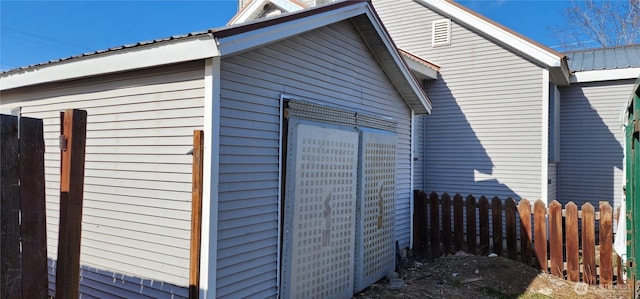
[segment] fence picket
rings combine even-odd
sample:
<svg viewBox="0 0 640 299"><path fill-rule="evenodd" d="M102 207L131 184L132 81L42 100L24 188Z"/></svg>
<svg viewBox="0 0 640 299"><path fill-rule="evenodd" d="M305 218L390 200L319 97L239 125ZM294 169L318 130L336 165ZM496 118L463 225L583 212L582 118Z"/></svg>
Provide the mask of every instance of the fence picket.
<svg viewBox="0 0 640 299"><path fill-rule="evenodd" d="M492 212L493 242L493 253L498 254L496 255L503 256L503 245L502 222L502 211L501 200L497 197L492 198Z"/></svg>
<svg viewBox="0 0 640 299"><path fill-rule="evenodd" d="M466 207L467 229L467 252L472 254L476 254L476 234L477 236L476 229L476 203L475 199L472 195L468 195L466 199Z"/></svg>
<svg viewBox="0 0 640 299"><path fill-rule="evenodd" d="M418 256L426 257L427 245L427 238L428 238L426 217L427 210L426 193L422 191L414 191L414 206L415 210L414 215L414 251Z"/></svg>
<svg viewBox="0 0 640 299"><path fill-rule="evenodd" d="M463 200L461 194L456 194L454 197L454 220L455 242L455 250L458 251L463 250L464 244L464 233L463 229L464 225L463 212Z"/></svg>
<svg viewBox="0 0 640 299"><path fill-rule="evenodd" d="M445 255L451 253L451 236L452 238L451 231L451 199L448 193L444 193L442 196L442 232L443 248L442 250Z"/></svg>
<svg viewBox="0 0 640 299"><path fill-rule="evenodd" d="M558 201L554 200L549 206L549 242L550 264L550 273L558 277L564 278L563 254L562 213L562 205Z"/></svg>
<svg viewBox="0 0 640 299"><path fill-rule="evenodd" d="M414 241L415 247L420 248L419 240L423 240L425 248L433 257L465 249L468 253L486 255L490 250L499 255L505 255L503 243L506 239L506 255L511 259L519 259L526 264L538 267L544 271L561 278L576 282L582 281L591 285L599 284L608 289L615 283L620 286L624 285L621 261L619 256L613 252L613 219L615 218L609 203L605 201L599 203L599 210L597 214L593 205L587 202L580 208L574 203L569 201L564 208L556 199L547 206L541 199L532 203L526 198L517 203L510 197L504 201L504 220L503 217L503 202L497 197L492 198L490 208L488 198L482 195L477 202L473 194L464 198L458 193L452 198L445 192L440 198L437 193L432 192L428 197L424 192L415 192L416 214L424 213L424 221L415 228ZM520 250L518 250L518 236L517 232L518 220L519 216L520 236ZM429 228L430 236L420 235L422 229Z"/></svg>
<svg viewBox="0 0 640 299"><path fill-rule="evenodd" d="M546 211L545 204L541 200L537 200L534 204L534 236L533 240L534 248L534 253L536 257L539 268L546 273L548 269L547 260L547 238L546 215Z"/></svg>
<svg viewBox="0 0 640 299"><path fill-rule="evenodd" d="M480 251L482 255L486 255L490 252L489 241L489 211L488 200L485 196L481 196L479 200L479 216L480 238Z"/></svg>
<svg viewBox="0 0 640 299"><path fill-rule="evenodd" d="M518 208L520 219L520 227L521 231L520 238L521 247L522 261L526 264L531 264L532 255L531 236L531 205L527 199L523 199L518 203Z"/></svg>
<svg viewBox="0 0 640 299"><path fill-rule="evenodd" d="M595 217L594 208L590 203L586 203L581 206L582 216L582 249L583 271L583 276L582 281L590 285L594 285L596 281L595 246Z"/></svg>
<svg viewBox="0 0 640 299"><path fill-rule="evenodd" d="M439 233L440 229L439 224L439 201L438 203L439 197L434 191L429 195L430 223L431 232L430 237L430 250L432 258L438 257L440 254L439 246L440 248L440 240Z"/></svg>
<svg viewBox="0 0 640 299"><path fill-rule="evenodd" d="M516 220L516 208L515 201L510 197L505 200L505 210L506 232L507 244L508 256L510 259L517 260L517 243Z"/></svg>
<svg viewBox="0 0 640 299"><path fill-rule="evenodd" d="M580 276L579 251L578 210L577 205L570 201L565 207L566 249L567 269L567 279L574 282L580 282Z"/></svg>
<svg viewBox="0 0 640 299"><path fill-rule="evenodd" d="M612 244L613 240L612 233L612 209L608 202L602 200L599 205L600 217L599 242L600 250L599 254L600 256L600 284L607 288L611 287L613 279L612 262Z"/></svg>

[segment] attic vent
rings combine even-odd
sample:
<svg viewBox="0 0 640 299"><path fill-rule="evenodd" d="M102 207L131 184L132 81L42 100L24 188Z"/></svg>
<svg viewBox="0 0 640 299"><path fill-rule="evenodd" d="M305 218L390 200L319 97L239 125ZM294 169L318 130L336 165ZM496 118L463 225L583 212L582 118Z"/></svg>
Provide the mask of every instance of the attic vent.
<svg viewBox="0 0 640 299"><path fill-rule="evenodd" d="M443 46L450 45L451 31L451 19L444 19L442 20L432 21L432 47Z"/></svg>

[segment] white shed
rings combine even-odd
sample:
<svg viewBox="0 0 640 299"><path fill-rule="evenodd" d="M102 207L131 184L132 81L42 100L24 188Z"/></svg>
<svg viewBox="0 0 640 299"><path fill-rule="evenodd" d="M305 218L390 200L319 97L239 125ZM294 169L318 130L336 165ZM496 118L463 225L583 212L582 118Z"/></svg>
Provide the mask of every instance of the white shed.
<svg viewBox="0 0 640 299"><path fill-rule="evenodd" d="M85 187L81 257L81 290L83 298L134 297L176 298L187 297L188 281L191 181L191 158L184 154L192 147L192 130L205 130L204 205L200 292L202 298L277 297L345 297L383 276L393 263L396 240L402 249L409 246L411 229L413 120L416 115L430 113L431 104L400 55L371 5L365 1L347 1L241 25L130 45L0 73L0 111L4 113L20 105L24 116L43 118L45 126L48 253L53 270L57 248L59 193L58 111L71 107L88 111Z"/></svg>

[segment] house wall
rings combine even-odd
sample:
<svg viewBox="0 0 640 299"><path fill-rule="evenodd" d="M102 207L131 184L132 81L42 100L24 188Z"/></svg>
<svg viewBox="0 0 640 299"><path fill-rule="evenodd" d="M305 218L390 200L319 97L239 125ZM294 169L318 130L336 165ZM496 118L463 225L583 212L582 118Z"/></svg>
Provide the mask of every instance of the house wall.
<svg viewBox="0 0 640 299"><path fill-rule="evenodd" d="M561 89L560 120L559 199L564 203L572 201L579 205L589 201L596 206L600 200L607 201L617 207L622 199L623 177L623 154L624 136L621 120L621 113L632 91L634 79L625 80L583 83L575 83Z"/></svg>
<svg viewBox="0 0 640 299"><path fill-rule="evenodd" d="M398 121L398 152L396 197L396 237L403 249L409 245L410 223L410 111L384 73L351 23L345 21L231 57L223 57L221 64L221 78L220 179L217 269L217 296L223 298L236 298L248 296L264 298L275 296L277 291L278 229L278 191L279 115L280 95L285 94L298 98L366 113L391 117Z"/></svg>
<svg viewBox="0 0 640 299"><path fill-rule="evenodd" d="M441 66L438 80L428 82L427 93L433 103L433 112L426 120L426 147L418 157L426 161L425 192L442 192L535 199L545 197L547 193L541 190L542 182L546 182L546 161L542 165L543 134L543 120L546 116L542 103L543 82L543 68L512 52L453 20L452 24L451 45L433 48L431 44L431 22L445 17L416 2L409 0L374 0L373 4L392 37L398 46Z"/></svg>
<svg viewBox="0 0 640 299"><path fill-rule="evenodd" d="M11 107L21 106L24 116L42 118L44 123L47 226L47 249L50 262L50 281L55 282L54 261L57 255L59 208L60 161L59 142L60 128L59 111L71 108L84 109L88 112L81 254L81 290L83 298L118 296L128 298L144 295L157 298L168 297L187 297L191 206L191 157L184 154L193 147L193 130L203 127L204 61L184 64L25 88L1 92L0 112L6 113Z"/></svg>

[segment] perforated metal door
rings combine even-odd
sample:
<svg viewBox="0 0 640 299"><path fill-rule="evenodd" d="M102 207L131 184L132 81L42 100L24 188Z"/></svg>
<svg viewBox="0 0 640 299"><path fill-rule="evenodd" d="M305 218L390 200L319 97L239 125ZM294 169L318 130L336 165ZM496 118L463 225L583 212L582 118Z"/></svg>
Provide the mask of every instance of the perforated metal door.
<svg viewBox="0 0 640 299"><path fill-rule="evenodd" d="M395 263L394 229L396 169L396 147L397 139L396 134L389 132L369 130L364 129L361 134L360 165L361 186L360 190L356 223L356 253L355 292L360 291L383 277L394 269Z"/></svg>
<svg viewBox="0 0 640 299"><path fill-rule="evenodd" d="M286 178L282 266L283 276L281 298L350 298L353 292L355 251L355 226L358 171L358 132L354 129L343 128L326 124L307 122L290 119L289 124Z"/></svg>

